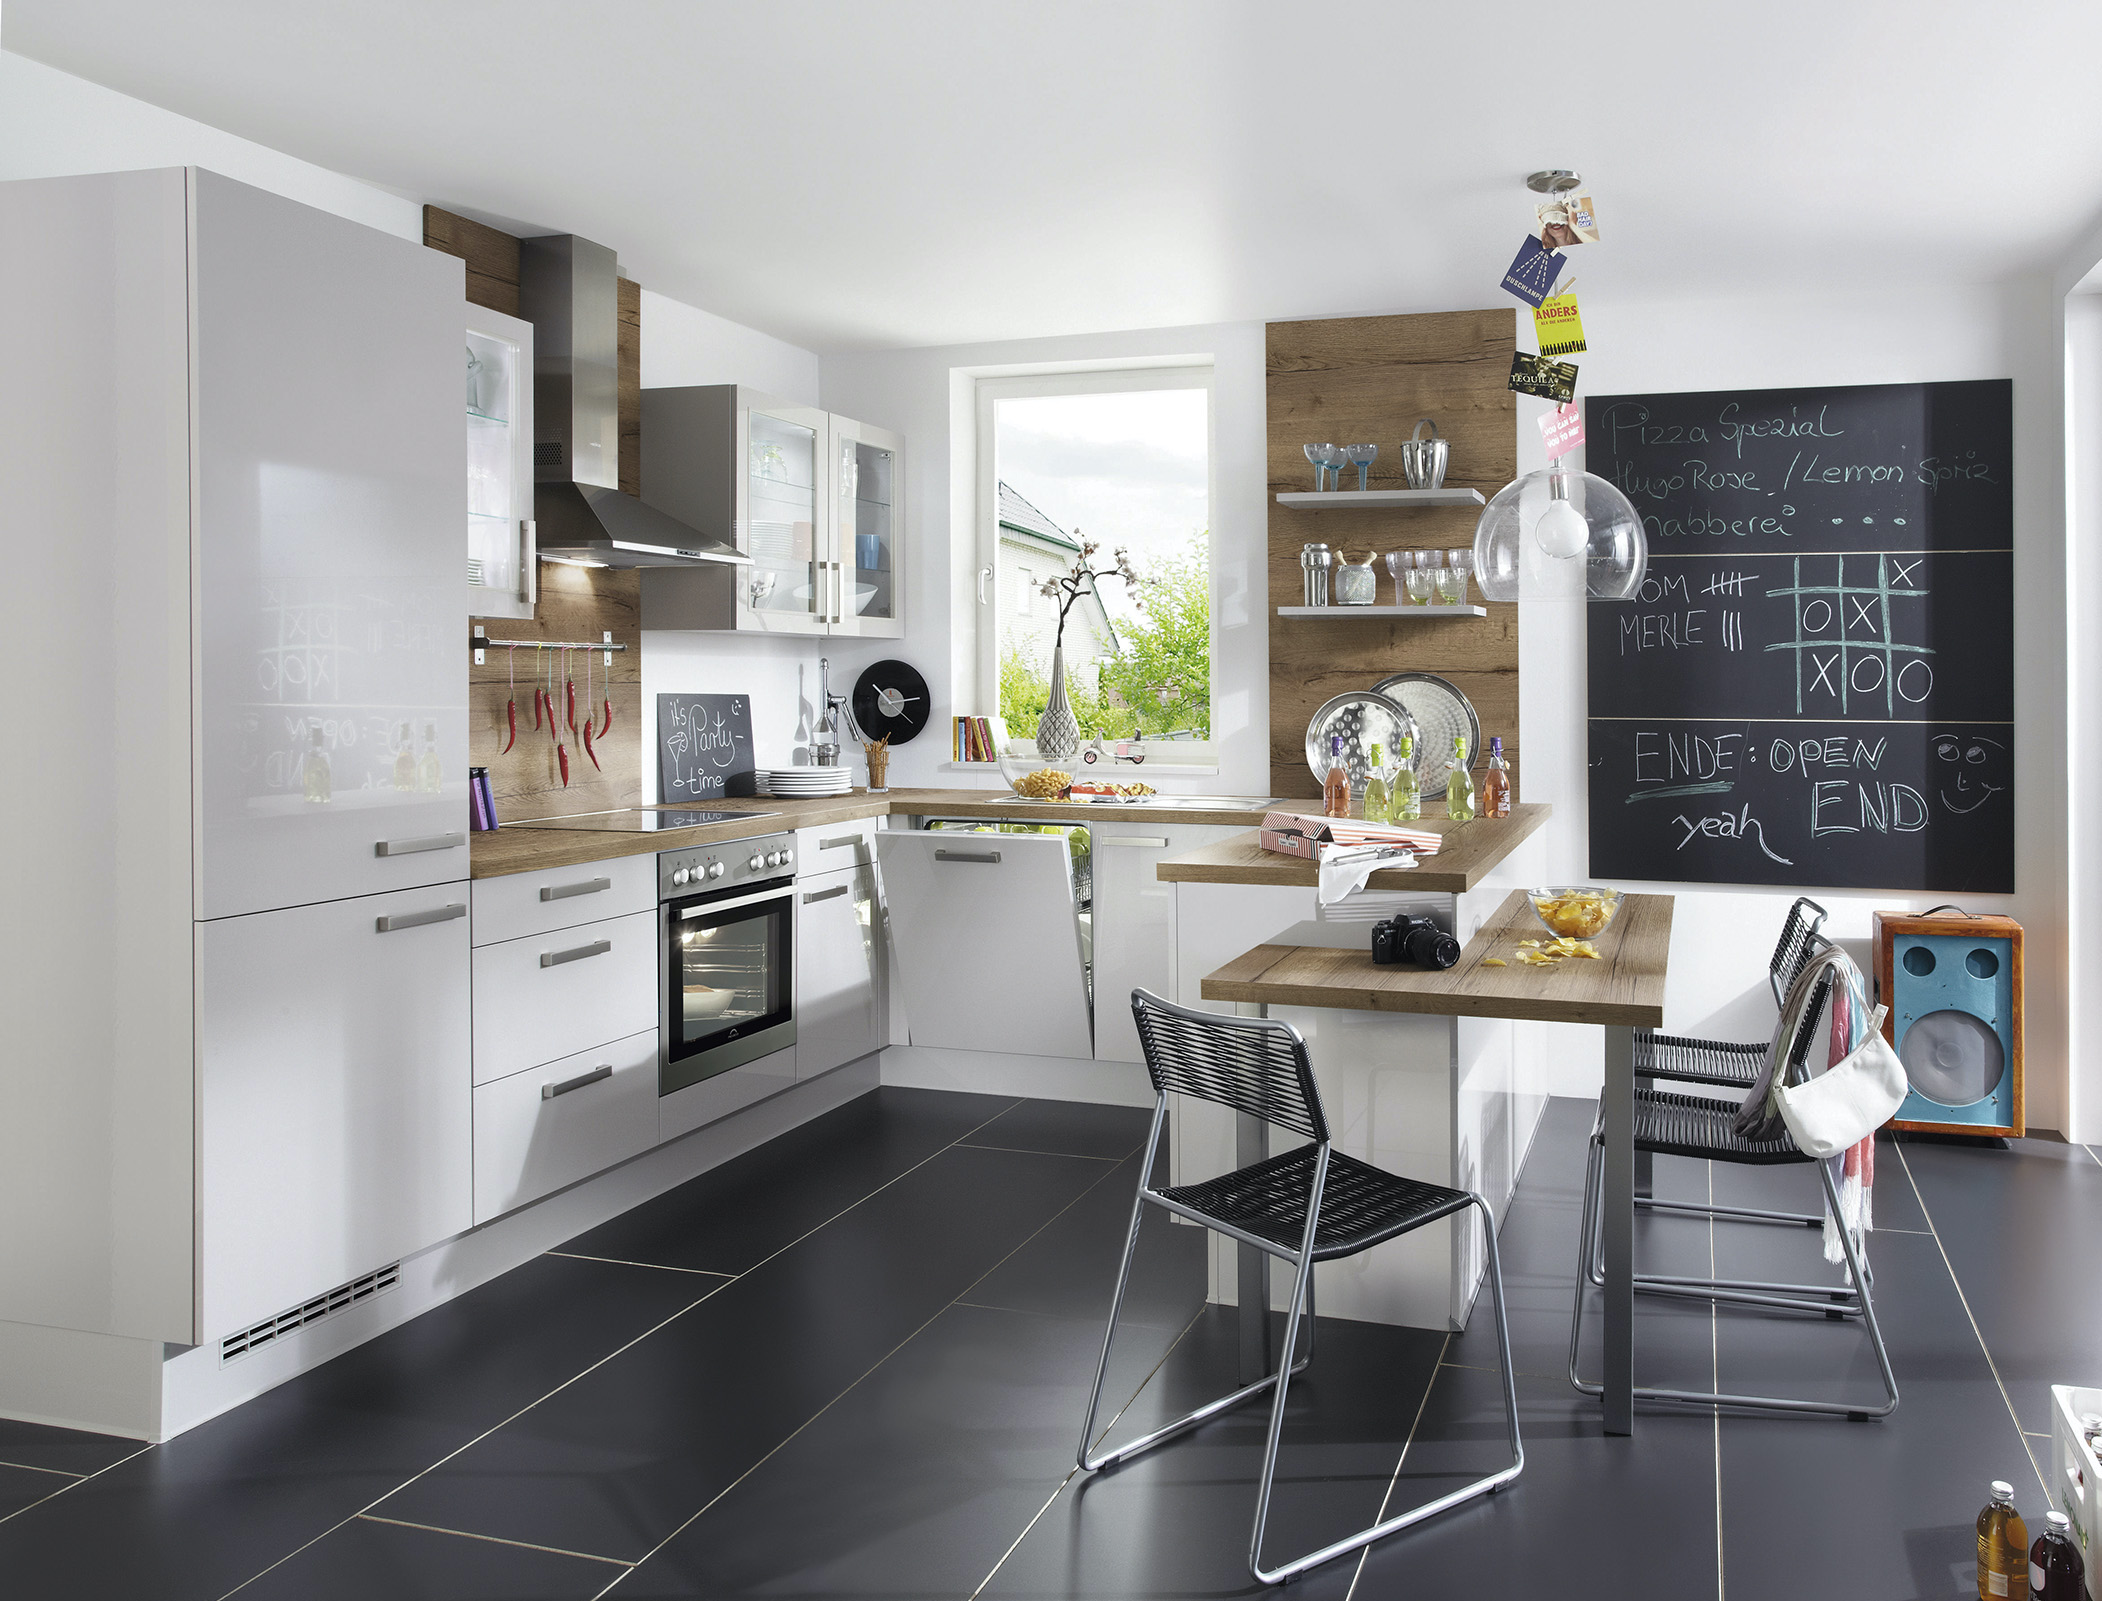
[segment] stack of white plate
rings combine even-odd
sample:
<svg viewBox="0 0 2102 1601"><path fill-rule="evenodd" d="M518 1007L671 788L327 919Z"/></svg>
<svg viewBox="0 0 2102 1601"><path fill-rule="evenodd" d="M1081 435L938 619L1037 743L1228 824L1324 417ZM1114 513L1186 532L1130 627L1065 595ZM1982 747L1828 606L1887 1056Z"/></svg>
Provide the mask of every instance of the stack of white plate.
<svg viewBox="0 0 2102 1601"><path fill-rule="evenodd" d="M843 767L815 767L771 770L767 776L767 789L773 796L787 798L819 798L849 794L851 788L852 770Z"/></svg>

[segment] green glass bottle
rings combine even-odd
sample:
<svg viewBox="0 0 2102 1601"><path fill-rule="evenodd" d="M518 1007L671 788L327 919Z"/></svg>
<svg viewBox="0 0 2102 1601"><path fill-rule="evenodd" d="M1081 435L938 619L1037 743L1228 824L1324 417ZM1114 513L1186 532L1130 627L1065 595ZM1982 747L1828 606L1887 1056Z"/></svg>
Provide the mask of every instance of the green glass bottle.
<svg viewBox="0 0 2102 1601"><path fill-rule="evenodd" d="M1456 735L1447 788L1447 816L1450 821L1471 820L1475 815L1475 789L1466 758L1464 735Z"/></svg>
<svg viewBox="0 0 2102 1601"><path fill-rule="evenodd" d="M1369 769L1364 796L1363 815L1367 821L1386 822L1391 820L1391 798L1388 785L1382 775L1384 766L1383 745L1379 742L1372 742L1369 748Z"/></svg>
<svg viewBox="0 0 2102 1601"><path fill-rule="evenodd" d="M1397 742L1399 769L1392 782L1389 820L1395 822L1418 821L1421 816L1421 801L1420 786L1414 763L1413 738L1404 733Z"/></svg>

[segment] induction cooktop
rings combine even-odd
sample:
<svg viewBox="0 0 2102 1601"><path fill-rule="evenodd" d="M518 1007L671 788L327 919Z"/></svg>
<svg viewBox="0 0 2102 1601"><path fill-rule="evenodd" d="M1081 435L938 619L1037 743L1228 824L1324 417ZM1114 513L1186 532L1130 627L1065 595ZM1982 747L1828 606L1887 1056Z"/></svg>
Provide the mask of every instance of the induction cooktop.
<svg viewBox="0 0 2102 1601"><path fill-rule="evenodd" d="M729 822L742 822L774 816L770 811L739 812L700 809L636 809L505 823L504 828L630 833L659 832Z"/></svg>

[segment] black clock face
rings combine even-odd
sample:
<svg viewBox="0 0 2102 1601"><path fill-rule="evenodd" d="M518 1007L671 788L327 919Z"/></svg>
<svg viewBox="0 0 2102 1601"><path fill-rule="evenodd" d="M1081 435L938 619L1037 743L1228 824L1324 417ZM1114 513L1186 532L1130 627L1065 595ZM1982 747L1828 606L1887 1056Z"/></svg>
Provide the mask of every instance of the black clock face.
<svg viewBox="0 0 2102 1601"><path fill-rule="evenodd" d="M902 661L886 660L871 665L859 676L850 702L856 723L870 738L888 737L893 745L905 744L925 728L931 715L931 703L926 682L917 670Z"/></svg>

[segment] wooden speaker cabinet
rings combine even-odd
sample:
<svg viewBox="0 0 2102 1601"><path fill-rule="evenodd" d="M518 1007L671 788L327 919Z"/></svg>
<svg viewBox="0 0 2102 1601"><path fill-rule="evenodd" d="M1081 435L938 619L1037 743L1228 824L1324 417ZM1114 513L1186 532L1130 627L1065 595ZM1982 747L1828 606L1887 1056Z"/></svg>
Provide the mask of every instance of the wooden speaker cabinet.
<svg viewBox="0 0 2102 1601"><path fill-rule="evenodd" d="M1975 1135L2019 1136L2025 1133L2023 1087L2023 930L2013 918L1964 914L1950 907L1919 916L1890 912L1874 913L1877 998L1890 1009L1883 1029L1904 1065L1911 1091L1889 1127Z"/></svg>

